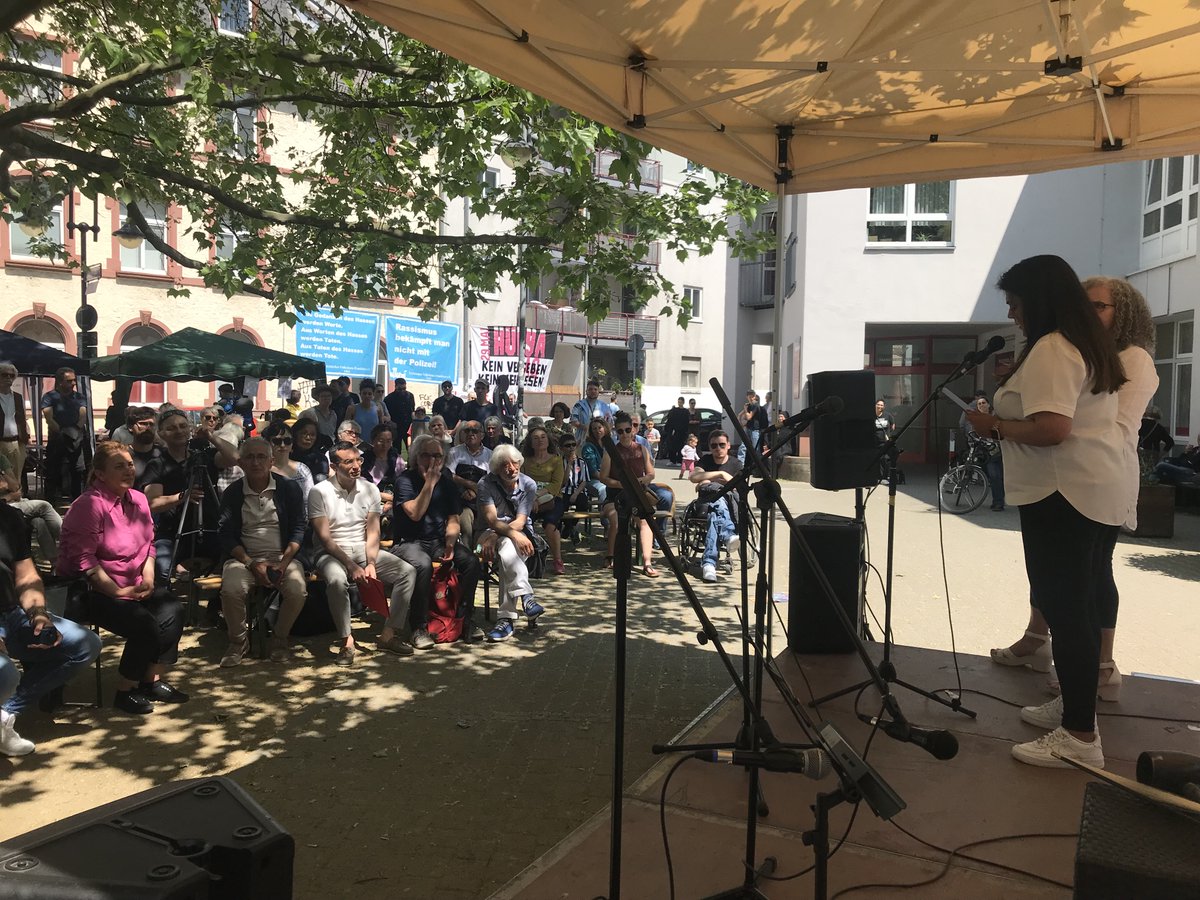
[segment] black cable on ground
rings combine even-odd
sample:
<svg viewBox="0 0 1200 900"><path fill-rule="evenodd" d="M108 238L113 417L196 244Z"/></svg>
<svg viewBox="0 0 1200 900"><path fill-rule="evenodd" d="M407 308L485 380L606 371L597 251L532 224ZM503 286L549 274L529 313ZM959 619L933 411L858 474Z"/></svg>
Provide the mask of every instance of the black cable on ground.
<svg viewBox="0 0 1200 900"><path fill-rule="evenodd" d="M675 900L675 886L672 860L670 850L666 819L666 798L669 784L678 769L692 757L685 755L676 760L664 779L660 795L660 827L664 850L669 886L669 894L670 900Z"/></svg>
<svg viewBox="0 0 1200 900"><path fill-rule="evenodd" d="M968 842L951 849L940 847L913 834L893 820L889 823L912 839L932 849L948 854L941 870L932 877L918 882L906 883L872 883L849 886L832 894L830 900L858 891L873 889L885 889L891 891L905 890L931 885L941 880L950 871L955 856L987 865L1070 890L1074 885L1023 869L964 853L964 849L1012 840L1050 838L1078 838L1078 832L1064 833L1028 833L999 836Z"/></svg>

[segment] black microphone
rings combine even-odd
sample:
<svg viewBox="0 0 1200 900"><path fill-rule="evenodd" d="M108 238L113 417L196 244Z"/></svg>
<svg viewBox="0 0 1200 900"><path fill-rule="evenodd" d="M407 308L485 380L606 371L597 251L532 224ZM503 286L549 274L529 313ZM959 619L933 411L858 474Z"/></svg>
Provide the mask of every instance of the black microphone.
<svg viewBox="0 0 1200 900"><path fill-rule="evenodd" d="M994 335L985 346L971 355L970 366L978 366L993 354L1003 349L1005 345L1005 339L999 335Z"/></svg>
<svg viewBox="0 0 1200 900"><path fill-rule="evenodd" d="M870 717L859 714L861 720L872 725L878 724L879 728L890 737L901 742L911 743L925 750L939 760L948 760L954 758L958 751L958 742L954 735L948 731L920 729L905 723L886 721L876 717Z"/></svg>
<svg viewBox="0 0 1200 900"><path fill-rule="evenodd" d="M844 401L836 395L830 395L819 403L800 412L786 419L781 423L773 427L777 430L796 427L804 428L814 420L824 415L840 413L844 408Z"/></svg>
<svg viewBox="0 0 1200 900"><path fill-rule="evenodd" d="M801 751L778 747L755 752L735 750L711 750L694 752L691 757L707 762L759 768L774 772L800 773L815 780L820 780L829 774L832 769L828 755L820 748L812 748Z"/></svg>

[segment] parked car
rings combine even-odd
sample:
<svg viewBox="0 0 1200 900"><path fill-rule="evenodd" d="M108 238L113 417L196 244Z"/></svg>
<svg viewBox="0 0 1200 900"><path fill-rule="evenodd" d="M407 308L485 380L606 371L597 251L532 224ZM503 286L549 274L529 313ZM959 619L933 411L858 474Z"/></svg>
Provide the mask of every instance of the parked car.
<svg viewBox="0 0 1200 900"><path fill-rule="evenodd" d="M723 418L723 413L719 410L698 407L696 411L699 415L700 423L698 427L693 426L691 430L699 436L699 448L701 455L707 452L708 436L714 430L722 428ZM657 428L661 431L668 409L649 414L649 418L655 422Z"/></svg>

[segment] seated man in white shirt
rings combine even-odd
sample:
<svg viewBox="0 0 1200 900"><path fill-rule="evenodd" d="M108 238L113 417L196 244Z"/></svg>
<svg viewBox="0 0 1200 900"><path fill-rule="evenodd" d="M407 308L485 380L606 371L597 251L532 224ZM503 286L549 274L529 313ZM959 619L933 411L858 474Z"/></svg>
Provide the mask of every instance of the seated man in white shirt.
<svg viewBox="0 0 1200 900"><path fill-rule="evenodd" d="M531 515L536 501L537 486L534 480L520 471L524 458L513 444L503 444L494 448L490 461L490 473L479 482L479 513L485 530L479 539L483 560L487 563L498 560L503 598L498 607L496 625L487 635L487 641L494 642L505 640L512 636L519 609L528 617L529 627L533 628L545 609L536 601L530 586L526 561L534 552Z"/></svg>
<svg viewBox="0 0 1200 900"><path fill-rule="evenodd" d="M395 633L405 625L415 582L415 569L392 553L380 553L381 498L377 487L361 477L361 454L353 444L339 441L330 451L334 477L314 487L309 493L308 510L317 555L316 566L326 584L329 606L342 643L336 664L345 667L353 665L357 647L351 632L348 587L351 580L361 583L372 577L391 587L389 614L379 637L379 648L402 656L412 654L412 647Z"/></svg>
<svg viewBox="0 0 1200 900"><path fill-rule="evenodd" d="M473 538L475 522L477 517L477 492L479 480L488 473L492 450L483 444L483 431L480 421L470 420L460 423L458 430L462 442L451 449L447 457L446 466L450 472L454 483L458 486L463 505L459 518L461 532L472 549L475 545ZM459 474L462 466L471 466L474 470L474 478ZM461 469L466 474L470 469Z"/></svg>

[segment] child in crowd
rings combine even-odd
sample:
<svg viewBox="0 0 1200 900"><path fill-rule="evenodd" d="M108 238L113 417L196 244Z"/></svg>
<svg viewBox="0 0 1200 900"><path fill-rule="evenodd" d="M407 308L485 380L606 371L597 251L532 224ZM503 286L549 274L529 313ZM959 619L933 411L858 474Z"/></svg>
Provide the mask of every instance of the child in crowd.
<svg viewBox="0 0 1200 900"><path fill-rule="evenodd" d="M680 479L689 478L694 471L696 462L699 458L698 447L698 437L694 432L688 436L686 445L682 448L681 452L682 460L680 473L677 480Z"/></svg>
<svg viewBox="0 0 1200 900"><path fill-rule="evenodd" d="M661 434L656 428L653 419L647 419L645 422L645 431L644 436L650 445L652 459L657 459L658 450L661 440Z"/></svg>
<svg viewBox="0 0 1200 900"><path fill-rule="evenodd" d="M423 406L417 406L414 411L412 422L410 428L410 433L411 437L416 437L422 434L428 433L430 420L430 416L427 415L426 410Z"/></svg>

